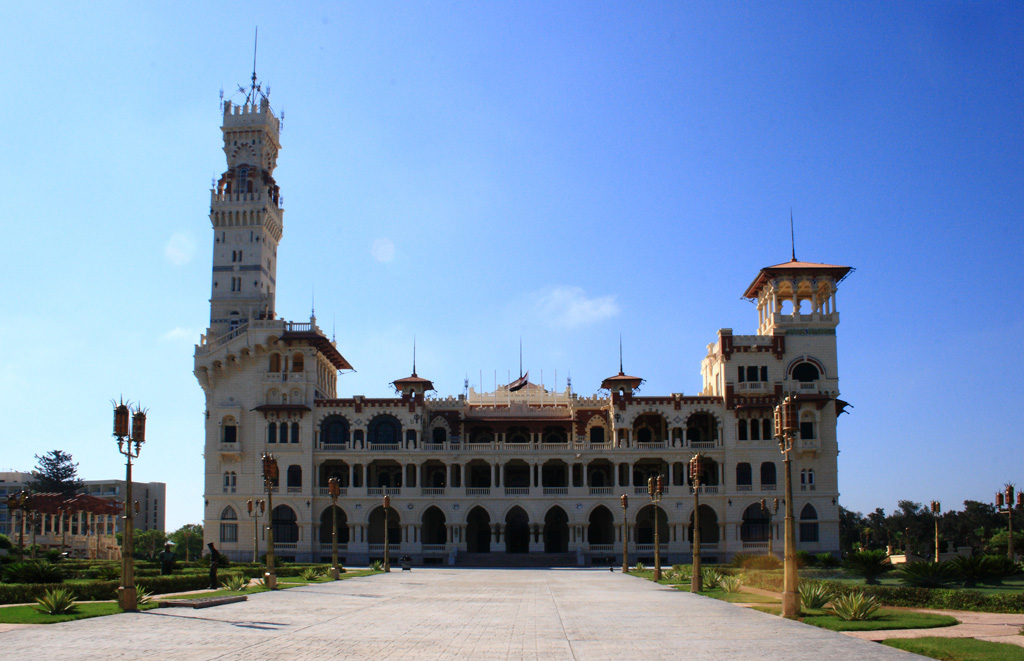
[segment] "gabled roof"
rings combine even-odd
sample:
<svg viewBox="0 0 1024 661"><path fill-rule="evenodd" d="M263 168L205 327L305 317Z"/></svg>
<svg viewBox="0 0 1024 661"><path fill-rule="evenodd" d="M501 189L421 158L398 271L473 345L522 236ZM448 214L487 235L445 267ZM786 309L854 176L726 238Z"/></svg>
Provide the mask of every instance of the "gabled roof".
<svg viewBox="0 0 1024 661"><path fill-rule="evenodd" d="M421 385L425 391L431 391L435 389L431 381L420 377L414 372L411 376L396 380L392 383L396 390L403 391L407 387L418 385Z"/></svg>
<svg viewBox="0 0 1024 661"><path fill-rule="evenodd" d="M602 381L601 388L612 390L620 388L629 388L635 391L644 381L642 378L633 376L625 375L621 370L617 375L607 378Z"/></svg>
<svg viewBox="0 0 1024 661"><path fill-rule="evenodd" d="M743 295L746 298L755 298L766 282L781 275L791 274L796 275L822 274L832 276L838 283L854 268L846 266L798 261L794 259L788 262L762 268L752 283L748 286Z"/></svg>

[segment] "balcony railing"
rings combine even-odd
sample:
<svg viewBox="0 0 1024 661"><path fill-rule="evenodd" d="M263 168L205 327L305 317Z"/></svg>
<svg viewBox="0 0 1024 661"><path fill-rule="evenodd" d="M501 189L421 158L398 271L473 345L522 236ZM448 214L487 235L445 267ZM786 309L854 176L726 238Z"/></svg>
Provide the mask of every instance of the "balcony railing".
<svg viewBox="0 0 1024 661"><path fill-rule="evenodd" d="M689 444L690 447L696 449L713 449L716 445L716 441L691 441Z"/></svg>
<svg viewBox="0 0 1024 661"><path fill-rule="evenodd" d="M650 552L654 552L655 546L652 542L651 544L635 544L635 551L638 553ZM668 546L666 543L660 543L659 545L661 553L666 553Z"/></svg>
<svg viewBox="0 0 1024 661"><path fill-rule="evenodd" d="M589 549L591 553L613 553L615 545L613 544L590 544Z"/></svg>
<svg viewBox="0 0 1024 661"><path fill-rule="evenodd" d="M369 554L383 554L385 545L382 543L378 544L369 544ZM390 553L397 553L401 551L401 545L399 544L389 543L388 546Z"/></svg>
<svg viewBox="0 0 1024 661"><path fill-rule="evenodd" d="M466 496L489 496L491 491L489 487L466 487Z"/></svg>
<svg viewBox="0 0 1024 661"><path fill-rule="evenodd" d="M613 495L614 487L590 487L589 489L590 495L602 496L607 495Z"/></svg>
<svg viewBox="0 0 1024 661"><path fill-rule="evenodd" d="M445 487L422 487L421 490L421 496L441 496L445 495Z"/></svg>
<svg viewBox="0 0 1024 661"><path fill-rule="evenodd" d="M446 552L447 544L422 544L422 551L425 553L442 553Z"/></svg>
<svg viewBox="0 0 1024 661"><path fill-rule="evenodd" d="M320 449L326 451L340 451L347 450L350 444L346 443L332 444L325 443L320 443Z"/></svg>
<svg viewBox="0 0 1024 661"><path fill-rule="evenodd" d="M332 552L332 542L321 542L320 547L321 553L328 552ZM347 543L338 542L338 552L347 552Z"/></svg>
<svg viewBox="0 0 1024 661"><path fill-rule="evenodd" d="M330 496L329 487L320 486L319 489L319 495L324 496ZM340 487L339 490L339 496L343 497L348 495L348 487Z"/></svg>
<svg viewBox="0 0 1024 661"><path fill-rule="evenodd" d="M397 443L368 443L367 446L368 450L379 452L395 452L400 451L403 449L401 444Z"/></svg>
<svg viewBox="0 0 1024 661"><path fill-rule="evenodd" d="M401 487L368 487L367 491L369 496L377 496L390 495L388 496L400 495L401 491Z"/></svg>
<svg viewBox="0 0 1024 661"><path fill-rule="evenodd" d="M530 495L530 487L505 487L504 490L506 496L523 495Z"/></svg>
<svg viewBox="0 0 1024 661"><path fill-rule="evenodd" d="M737 485L736 487L736 491L752 491L752 485Z"/></svg>
<svg viewBox="0 0 1024 661"><path fill-rule="evenodd" d="M743 541L743 549L762 550L767 550L769 547L769 541Z"/></svg>
<svg viewBox="0 0 1024 661"><path fill-rule="evenodd" d="M301 493L302 491L302 487L300 486L288 486L287 488L287 492L290 493Z"/></svg>
<svg viewBox="0 0 1024 661"><path fill-rule="evenodd" d="M543 494L547 496L554 495L568 495L568 487L543 487Z"/></svg>
<svg viewBox="0 0 1024 661"><path fill-rule="evenodd" d="M286 551L293 551L297 550L298 544L293 542L291 543L285 543L275 542L274 547L275 552Z"/></svg>

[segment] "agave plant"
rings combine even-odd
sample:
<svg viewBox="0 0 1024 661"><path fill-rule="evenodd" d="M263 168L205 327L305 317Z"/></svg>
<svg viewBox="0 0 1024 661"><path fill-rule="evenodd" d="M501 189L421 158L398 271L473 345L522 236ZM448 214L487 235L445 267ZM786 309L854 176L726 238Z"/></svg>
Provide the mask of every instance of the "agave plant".
<svg viewBox="0 0 1024 661"><path fill-rule="evenodd" d="M45 584L62 583L64 579L64 573L61 567L53 563L42 561L28 561L24 562L16 562L8 565L4 572L4 581L11 583L40 583Z"/></svg>
<svg viewBox="0 0 1024 661"><path fill-rule="evenodd" d="M802 582L799 587L799 591L801 596L801 602L804 607L811 609L822 609L829 602L831 595L829 590L824 584L811 582Z"/></svg>
<svg viewBox="0 0 1024 661"><path fill-rule="evenodd" d="M818 566L825 569L830 569L838 567L841 561L832 554L825 552L827 553L820 553L815 556Z"/></svg>
<svg viewBox="0 0 1024 661"><path fill-rule="evenodd" d="M952 565L947 562L936 563L924 561L916 561L904 564L899 570L899 578L901 582L914 587L937 588L946 585L954 580L955 572Z"/></svg>
<svg viewBox="0 0 1024 661"><path fill-rule="evenodd" d="M978 581L982 581L991 577L991 562L988 556L961 556L951 560L951 565L956 576L963 581L966 587L973 587Z"/></svg>
<svg viewBox="0 0 1024 661"><path fill-rule="evenodd" d="M868 619L880 608L880 604L875 597L866 595L862 592L854 592L832 598L832 610L839 618L849 621L858 621Z"/></svg>
<svg viewBox="0 0 1024 661"><path fill-rule="evenodd" d="M646 570L646 566L641 562L637 562L635 566L635 570L638 572L642 572Z"/></svg>
<svg viewBox="0 0 1024 661"><path fill-rule="evenodd" d="M885 550L874 550L872 551L862 551L850 553L845 559L844 566L850 573L864 577L867 584L872 585L877 584L877 578L893 569Z"/></svg>
<svg viewBox="0 0 1024 661"><path fill-rule="evenodd" d="M261 588L265 587L265 580L261 577L259 578L254 578L250 580L250 585L254 587Z"/></svg>
<svg viewBox="0 0 1024 661"><path fill-rule="evenodd" d="M378 560L374 560L370 565L370 569L374 571L383 571L383 567L382 563Z"/></svg>
<svg viewBox="0 0 1024 661"><path fill-rule="evenodd" d="M311 582L317 580L321 575L319 570L315 568L307 568L301 572L301 576L303 580Z"/></svg>
<svg viewBox="0 0 1024 661"><path fill-rule="evenodd" d="M742 582L740 578L736 577L723 577L720 581L720 587L727 593L736 593L740 592Z"/></svg>
<svg viewBox="0 0 1024 661"><path fill-rule="evenodd" d="M150 604L152 601L152 591L144 586L137 586L136 588L137 604L142 605Z"/></svg>
<svg viewBox="0 0 1024 661"><path fill-rule="evenodd" d="M222 582L222 586L227 589L233 591L241 591L245 589L247 582L243 576L234 574L229 576Z"/></svg>
<svg viewBox="0 0 1024 661"><path fill-rule="evenodd" d="M43 613L54 615L65 614L75 611L75 605L73 595L70 590L63 588L55 588L46 592L43 596L36 599L38 605L34 608Z"/></svg>
<svg viewBox="0 0 1024 661"><path fill-rule="evenodd" d="M708 568L702 569L701 573L703 588L707 590L713 589L719 587L724 577L721 573L713 569Z"/></svg>

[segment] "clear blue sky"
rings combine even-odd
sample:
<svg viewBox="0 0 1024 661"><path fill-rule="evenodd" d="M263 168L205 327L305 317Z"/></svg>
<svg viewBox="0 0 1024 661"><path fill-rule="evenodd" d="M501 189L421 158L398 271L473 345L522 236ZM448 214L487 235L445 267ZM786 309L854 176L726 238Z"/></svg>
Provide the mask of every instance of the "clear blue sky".
<svg viewBox="0 0 1024 661"><path fill-rule="evenodd" d="M315 288L317 317L358 371L339 378L339 395L387 395L390 381L410 373L412 336L417 336L419 371L445 395L461 393L465 376L490 386L518 367L519 337L530 374L590 394L618 368L617 337L623 336L626 371L646 378L644 394L699 391L699 362L720 327L753 334L757 311L739 296L761 267L789 259L789 208L793 207L798 258L857 267L838 292L840 387L853 412L840 420L840 503L853 510L894 509L897 500L987 500L1004 481L1024 482L1024 423L1016 416L1024 375L1024 314L1011 289L1022 282L1024 7L1020 2L920 3L471 3L10 3L0 24L3 213L0 267L6 304L0 323L0 397L5 415L0 440L0 469L30 470L36 455L57 447L73 454L88 480L124 474L111 434L110 399L121 394L150 407L149 436L135 475L168 484L168 528L202 519L203 395L191 372L193 348L209 319L211 232L208 215L210 181L223 170L217 92L246 82L251 72L253 27L260 25L258 73L285 119L277 178L285 197L285 226L278 267L278 313L306 320Z"/></svg>

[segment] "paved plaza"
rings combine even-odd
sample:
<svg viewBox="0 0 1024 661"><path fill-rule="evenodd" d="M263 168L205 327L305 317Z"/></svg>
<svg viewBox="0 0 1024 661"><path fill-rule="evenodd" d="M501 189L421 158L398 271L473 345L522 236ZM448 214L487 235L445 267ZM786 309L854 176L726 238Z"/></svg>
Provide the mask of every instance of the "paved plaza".
<svg viewBox="0 0 1024 661"><path fill-rule="evenodd" d="M909 659L918 657L880 645L658 585L651 582L605 570L508 570L417 568L410 572L401 572L250 595L249 601L204 609L162 609L0 632L0 646L6 658L143 659L404 659L772 659Z"/></svg>

